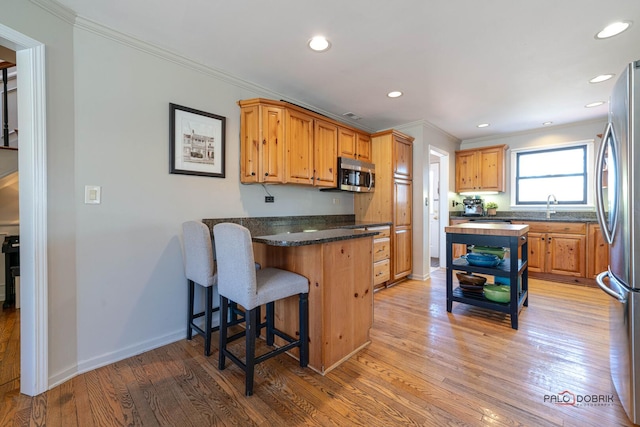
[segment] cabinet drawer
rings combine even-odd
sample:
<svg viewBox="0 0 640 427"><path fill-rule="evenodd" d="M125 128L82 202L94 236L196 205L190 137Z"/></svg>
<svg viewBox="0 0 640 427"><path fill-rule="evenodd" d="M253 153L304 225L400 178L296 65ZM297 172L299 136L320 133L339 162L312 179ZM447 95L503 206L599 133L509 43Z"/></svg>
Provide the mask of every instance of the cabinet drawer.
<svg viewBox="0 0 640 427"><path fill-rule="evenodd" d="M390 227L386 226L381 226L383 227L367 227L367 230L372 231L376 231L380 233L378 235L373 238L377 240L384 238L389 238L390 236Z"/></svg>
<svg viewBox="0 0 640 427"><path fill-rule="evenodd" d="M390 238L385 238L381 239L375 239L373 245L373 252L374 262L380 261L384 259L389 259L390 255Z"/></svg>
<svg viewBox="0 0 640 427"><path fill-rule="evenodd" d="M529 232L548 233L555 233L578 234L586 234L586 223L570 222L538 222L534 221L530 222L522 221L511 221L514 223L528 224L530 228Z"/></svg>
<svg viewBox="0 0 640 427"><path fill-rule="evenodd" d="M390 263L389 258L381 261L376 262L373 269L374 273L374 285L377 285L386 281L390 280Z"/></svg>

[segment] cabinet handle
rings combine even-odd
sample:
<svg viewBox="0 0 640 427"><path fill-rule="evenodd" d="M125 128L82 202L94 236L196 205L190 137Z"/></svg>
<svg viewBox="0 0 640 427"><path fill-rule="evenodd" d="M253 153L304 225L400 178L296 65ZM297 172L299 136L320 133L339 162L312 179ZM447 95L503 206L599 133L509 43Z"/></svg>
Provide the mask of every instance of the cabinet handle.
<svg viewBox="0 0 640 427"><path fill-rule="evenodd" d="M267 141L266 143L266 139L263 139L263 145L266 145Z"/></svg>
<svg viewBox="0 0 640 427"><path fill-rule="evenodd" d="M270 174L267 172L266 171L265 176L268 176Z"/></svg>
<svg viewBox="0 0 640 427"><path fill-rule="evenodd" d="M251 176L255 176L256 174L257 173L253 172L252 171Z"/></svg>

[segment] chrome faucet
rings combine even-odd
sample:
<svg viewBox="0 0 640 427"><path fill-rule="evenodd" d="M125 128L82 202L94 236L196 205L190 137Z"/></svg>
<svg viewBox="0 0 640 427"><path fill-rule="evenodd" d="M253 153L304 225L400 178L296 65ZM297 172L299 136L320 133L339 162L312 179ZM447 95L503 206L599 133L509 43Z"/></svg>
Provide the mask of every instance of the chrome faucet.
<svg viewBox="0 0 640 427"><path fill-rule="evenodd" d="M558 202L554 194L549 194L547 198L546 213L546 218L549 219L550 219L552 213L553 214L557 212L554 210L550 210L550 199L553 198L553 201L557 206Z"/></svg>

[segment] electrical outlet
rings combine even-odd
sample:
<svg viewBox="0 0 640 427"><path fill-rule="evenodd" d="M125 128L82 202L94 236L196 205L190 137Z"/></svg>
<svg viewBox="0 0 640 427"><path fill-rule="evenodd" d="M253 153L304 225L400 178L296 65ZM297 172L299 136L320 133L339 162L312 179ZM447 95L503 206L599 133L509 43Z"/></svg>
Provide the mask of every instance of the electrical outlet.
<svg viewBox="0 0 640 427"><path fill-rule="evenodd" d="M265 196L265 203L274 203L275 199L274 196Z"/></svg>

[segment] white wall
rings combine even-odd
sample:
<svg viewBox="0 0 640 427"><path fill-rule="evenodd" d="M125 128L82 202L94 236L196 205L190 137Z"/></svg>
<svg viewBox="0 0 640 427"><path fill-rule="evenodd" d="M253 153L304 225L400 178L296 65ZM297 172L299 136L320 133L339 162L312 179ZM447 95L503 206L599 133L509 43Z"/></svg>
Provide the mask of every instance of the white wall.
<svg viewBox="0 0 640 427"><path fill-rule="evenodd" d="M564 143L589 140L594 140L594 149L596 153L601 141L597 135L603 133L606 123L606 119L581 122L562 126L547 127L539 131L525 132L487 138L480 138L461 141L461 149L469 149L492 145L507 144L509 148L506 154L506 169L507 183L506 190L503 194L482 196L485 201L497 201L500 210L509 210L511 186L510 178L511 174L511 150L516 149L551 146ZM464 196L457 196L456 200L461 201ZM556 207L556 210L562 210L562 207ZM460 206L454 210L461 210ZM531 211L534 208L526 208Z"/></svg>
<svg viewBox="0 0 640 427"><path fill-rule="evenodd" d="M211 72L186 62L180 64L140 50L148 47L137 43L138 50L83 28L75 30L74 42L76 119L75 184L77 292L78 356L79 371L83 371L185 337L186 329L186 281L184 277L181 248L181 223L190 219L259 216L310 215L353 213L353 195L348 193L323 193L312 187L269 186L268 191L275 196L275 204L264 204L265 191L261 185L241 185L239 179L239 100L266 95L248 88L223 81ZM169 102L226 116L226 179L169 174ZM82 198L85 184L102 186L102 204L85 206Z"/></svg>
<svg viewBox="0 0 640 427"><path fill-rule="evenodd" d="M454 154L460 141L425 122L420 122L397 127L397 129L415 138L413 148L413 236L413 249L412 258L413 270L410 277L419 280L424 280L428 278L430 269L429 238L429 211L425 201L429 194L429 179L430 149L435 148L448 153L450 161L449 166L451 175L455 165L451 163L454 159Z"/></svg>

